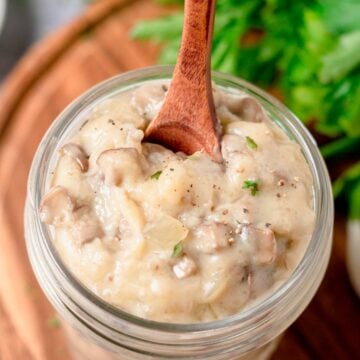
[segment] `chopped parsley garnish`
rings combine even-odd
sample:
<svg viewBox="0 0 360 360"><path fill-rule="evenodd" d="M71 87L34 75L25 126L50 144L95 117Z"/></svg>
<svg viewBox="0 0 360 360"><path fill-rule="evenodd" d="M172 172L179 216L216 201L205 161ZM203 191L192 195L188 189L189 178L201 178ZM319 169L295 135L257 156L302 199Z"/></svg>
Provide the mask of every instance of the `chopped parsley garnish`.
<svg viewBox="0 0 360 360"><path fill-rule="evenodd" d="M251 138L251 137L247 136L245 137L247 146L252 149L257 149L258 147L257 143Z"/></svg>
<svg viewBox="0 0 360 360"><path fill-rule="evenodd" d="M181 242L178 243L174 246L173 251L171 257L174 258L181 256L183 252L183 246Z"/></svg>
<svg viewBox="0 0 360 360"><path fill-rule="evenodd" d="M152 179L156 179L157 181L162 173L162 171L160 170L154 173L149 177Z"/></svg>
<svg viewBox="0 0 360 360"><path fill-rule="evenodd" d="M245 180L242 187L244 189L250 189L251 191L251 195L253 196L257 195L256 194L259 190L259 185L258 181L250 180Z"/></svg>

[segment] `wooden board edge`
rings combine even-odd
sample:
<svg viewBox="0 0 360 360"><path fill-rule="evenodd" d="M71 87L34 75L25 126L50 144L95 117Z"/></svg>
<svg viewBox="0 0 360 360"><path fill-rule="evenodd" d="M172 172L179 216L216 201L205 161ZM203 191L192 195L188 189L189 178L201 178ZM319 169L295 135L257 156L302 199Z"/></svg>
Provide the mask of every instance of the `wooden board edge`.
<svg viewBox="0 0 360 360"><path fill-rule="evenodd" d="M15 67L4 81L0 89L0 140L4 135L14 113L24 97L29 93L34 85L59 59L64 52L82 35L90 31L107 18L137 0L103 0L92 5L79 17L67 26L59 30L33 46Z"/></svg>

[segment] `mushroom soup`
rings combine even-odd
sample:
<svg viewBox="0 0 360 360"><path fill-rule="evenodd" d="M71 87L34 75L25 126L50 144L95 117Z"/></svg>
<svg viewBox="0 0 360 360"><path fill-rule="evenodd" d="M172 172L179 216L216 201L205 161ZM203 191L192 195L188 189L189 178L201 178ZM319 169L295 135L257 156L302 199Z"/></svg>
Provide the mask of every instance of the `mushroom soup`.
<svg viewBox="0 0 360 360"><path fill-rule="evenodd" d="M144 131L159 109L168 87L168 82L153 81L128 90L103 101L83 117L83 124L72 139L59 150L59 157L48 193L43 199L40 210L42 220L52 226L55 245L66 265L81 282L104 300L134 315L158 321L181 323L205 322L223 318L239 312L270 293L288 278L302 258L314 228L313 183L310 171L298 145L270 120L256 100L244 93L231 91L217 87L213 90L217 114L221 122L223 131L221 144L223 163L216 163L207 155L200 152L187 156L182 153L175 153L159 145L143 142Z"/></svg>

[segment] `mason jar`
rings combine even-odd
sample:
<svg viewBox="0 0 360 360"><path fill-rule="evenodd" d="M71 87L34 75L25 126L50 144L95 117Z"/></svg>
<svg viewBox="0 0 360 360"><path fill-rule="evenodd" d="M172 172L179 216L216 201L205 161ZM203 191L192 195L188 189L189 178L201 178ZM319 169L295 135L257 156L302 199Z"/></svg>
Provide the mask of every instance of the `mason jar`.
<svg viewBox="0 0 360 360"><path fill-rule="evenodd" d="M150 81L171 79L173 67L151 67L122 74L101 83L78 98L61 113L44 136L35 155L29 177L25 214L25 233L28 252L34 272L44 292L60 316L68 336L69 346L74 359L88 360L177 359L268 359L274 350L281 335L303 311L315 294L324 275L330 255L334 214L331 185L325 164L312 136L299 120L277 100L253 85L230 75L214 72L212 76L213 81L225 91L244 91L259 101L271 119L286 132L291 139L299 144L310 169L313 179L313 204L316 216L314 231L303 258L289 278L270 294L239 313L221 320L206 323L186 324L163 323L139 318L123 311L102 300L79 282L64 264L53 244L51 228L40 221L39 204L49 187L52 171L58 158L57 151L80 127L87 113L95 106L106 99Z"/></svg>

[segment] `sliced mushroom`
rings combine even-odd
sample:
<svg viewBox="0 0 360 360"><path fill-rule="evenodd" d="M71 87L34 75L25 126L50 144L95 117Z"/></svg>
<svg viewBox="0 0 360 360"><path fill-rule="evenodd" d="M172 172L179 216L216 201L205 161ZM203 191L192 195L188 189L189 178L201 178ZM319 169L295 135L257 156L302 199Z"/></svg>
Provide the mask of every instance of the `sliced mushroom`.
<svg viewBox="0 0 360 360"><path fill-rule="evenodd" d="M232 113L240 117L243 121L254 122L263 122L266 117L259 103L254 99L245 95L244 97L231 97L227 98L226 103L227 106Z"/></svg>
<svg viewBox="0 0 360 360"><path fill-rule="evenodd" d="M161 164L163 162L168 162L171 160L175 160L177 159L177 155L172 152L161 145L157 144L149 143L144 142L142 146L142 152L147 161L156 166L157 165Z"/></svg>
<svg viewBox="0 0 360 360"><path fill-rule="evenodd" d="M214 222L210 224L204 224L199 227L196 234L197 235L196 244L197 248L201 251L209 254L214 253L224 248L229 247L233 239L232 232L231 228L227 225L218 222Z"/></svg>
<svg viewBox="0 0 360 360"><path fill-rule="evenodd" d="M103 151L99 156L97 160L97 164L105 176L105 183L108 185L120 185L122 181L126 178L133 180L141 176L142 174L141 157L138 151L134 148L120 148Z"/></svg>
<svg viewBox="0 0 360 360"><path fill-rule="evenodd" d="M242 153L245 149L245 143L243 139L239 136L234 134L227 134L223 136L221 145L222 153L223 157L226 159L231 159L232 156L236 154Z"/></svg>
<svg viewBox="0 0 360 360"><path fill-rule="evenodd" d="M222 314L222 316L233 314L237 312L249 301L250 293L250 288L248 276L248 271L246 267L240 264L235 264L227 270L228 275L224 281L225 286L221 286L217 292L214 299L212 295L212 304L216 313Z"/></svg>
<svg viewBox="0 0 360 360"><path fill-rule="evenodd" d="M66 224L72 221L75 207L75 202L68 193L66 189L60 186L56 186L49 191L44 197L40 205L40 217L43 222L57 226L61 226Z"/></svg>
<svg viewBox="0 0 360 360"><path fill-rule="evenodd" d="M274 280L274 271L269 271L269 268L266 266L256 267L256 268L249 272L248 279L247 278L250 294L254 298L255 298L262 294L267 290L273 286Z"/></svg>
<svg viewBox="0 0 360 360"><path fill-rule="evenodd" d="M178 279L182 279L190 276L196 273L197 267L195 263L189 256L185 255L183 256L182 256L179 262L173 266L173 271L176 276Z"/></svg>
<svg viewBox="0 0 360 360"><path fill-rule="evenodd" d="M78 209L74 215L75 219L71 225L70 231L76 242L80 245L90 242L96 238L99 238L103 236L103 232L100 225L97 220L96 216L89 211L89 209L85 207L81 207L83 208Z"/></svg>
<svg viewBox="0 0 360 360"><path fill-rule="evenodd" d="M240 234L240 238L249 245L252 250L252 259L255 263L260 264L268 264L272 263L275 259L277 254L277 244L275 236L272 230L268 228L264 229L260 229L255 227L251 225L243 225Z"/></svg>
<svg viewBox="0 0 360 360"><path fill-rule="evenodd" d="M153 119L160 108L166 92L164 86L167 88L167 85L163 83L159 83L154 86L154 84L144 85L134 90L131 100L131 105L135 108L137 112L141 115L147 120Z"/></svg>
<svg viewBox="0 0 360 360"><path fill-rule="evenodd" d="M65 145L60 149L60 154L68 156L72 158L76 161L80 168L82 172L86 172L87 171L89 166L88 162L88 158L83 149L77 144L71 143L69 143Z"/></svg>

